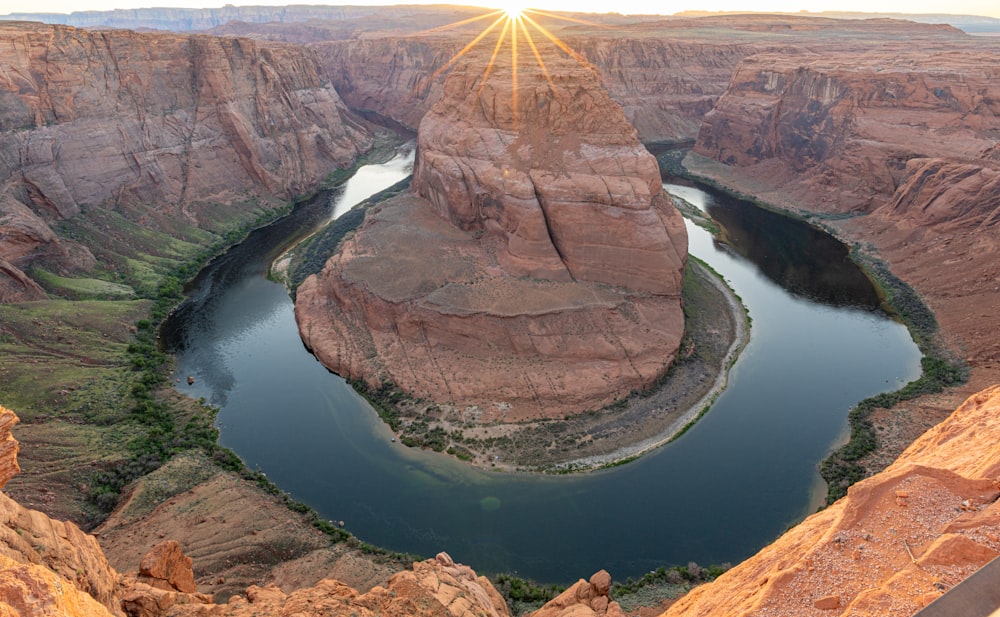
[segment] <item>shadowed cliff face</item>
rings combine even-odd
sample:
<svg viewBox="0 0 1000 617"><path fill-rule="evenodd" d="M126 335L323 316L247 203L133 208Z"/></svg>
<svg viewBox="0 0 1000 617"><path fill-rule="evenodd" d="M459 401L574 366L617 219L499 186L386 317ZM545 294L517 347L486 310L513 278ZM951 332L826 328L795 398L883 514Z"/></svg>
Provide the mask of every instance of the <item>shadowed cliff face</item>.
<svg viewBox="0 0 1000 617"><path fill-rule="evenodd" d="M643 149L618 106L612 102L589 69L547 50L550 83L541 71L522 66L515 89L510 63L500 63L480 90L485 59L474 59L448 77L443 97L421 122L413 191L369 212L363 225L328 262L322 273L306 280L297 292L296 313L302 338L326 366L347 377L366 380L372 387L391 382L416 397L472 410L477 418L516 421L540 417L559 417L601 407L659 378L673 362L683 329L679 287L686 257L686 235L679 215L663 192L655 160Z"/></svg>
<svg viewBox="0 0 1000 617"><path fill-rule="evenodd" d="M1000 157L996 141L1000 131L1000 46L987 38L961 42L941 42L885 52L843 52L832 56L759 54L743 62L716 108L706 116L695 151L713 161L692 160L698 170L770 202L796 210L821 213L845 240L873 248L897 275L911 284L933 311L951 345L971 364L971 380L961 391L966 395L1000 380L1000 342L994 334L1000 325L996 307L1000 302L997 226L1000 216Z"/></svg>
<svg viewBox="0 0 1000 617"><path fill-rule="evenodd" d="M240 218L225 212L259 198L267 208L310 190L331 170L349 164L371 139L350 117L335 91L321 79L314 55L298 47L236 39L113 31L95 32L7 21L0 25L0 63L6 67L0 79L0 267L10 273L39 257L54 259L67 267L85 271L94 264L83 249L58 241L49 224L76 217L87 207L111 208L134 222L159 230L182 224L211 229L222 220ZM13 273L0 290L23 278ZM27 291L3 299L31 299Z"/></svg>

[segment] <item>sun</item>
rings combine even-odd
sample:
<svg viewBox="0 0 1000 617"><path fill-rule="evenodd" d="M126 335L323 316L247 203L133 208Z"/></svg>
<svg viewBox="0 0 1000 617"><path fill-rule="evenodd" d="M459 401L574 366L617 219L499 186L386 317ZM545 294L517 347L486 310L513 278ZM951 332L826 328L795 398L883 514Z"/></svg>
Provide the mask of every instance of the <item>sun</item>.
<svg viewBox="0 0 1000 617"><path fill-rule="evenodd" d="M523 41L525 50L529 50L553 92L559 95L546 66L542 53L530 31L534 30L543 40L547 40L562 52L596 74L595 70L589 62L535 19L539 17L577 23L598 28L602 26L590 22L526 7L521 0L504 0L504 6L480 15L428 30L427 33L437 32L483 20L492 20L483 30L430 76L431 81L447 70L498 27L500 31L493 46L492 54L485 66L476 96L482 93L491 74L501 50L506 43L510 48L511 106L516 128L518 120L518 85L519 51Z"/></svg>
<svg viewBox="0 0 1000 617"><path fill-rule="evenodd" d="M527 7L522 3L514 1L506 3L503 9L508 20L517 21L521 19L524 11Z"/></svg>

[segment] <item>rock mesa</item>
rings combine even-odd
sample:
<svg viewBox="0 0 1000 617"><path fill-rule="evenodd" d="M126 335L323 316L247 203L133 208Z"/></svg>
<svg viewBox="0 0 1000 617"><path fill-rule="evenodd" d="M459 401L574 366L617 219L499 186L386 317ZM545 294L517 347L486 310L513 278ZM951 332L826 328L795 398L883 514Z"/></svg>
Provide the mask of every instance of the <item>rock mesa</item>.
<svg viewBox="0 0 1000 617"><path fill-rule="evenodd" d="M619 107L600 86L591 69L568 59L549 64L549 78L521 67L516 90L510 65L496 67L484 85L479 69L456 70L446 79L443 97L421 121L413 191L369 212L363 225L317 276L309 277L298 290L296 313L303 339L325 365L345 377L364 380L374 387L393 382L413 396L461 406L483 419L522 420L541 416L556 417L602 407L657 380L673 362L683 329L680 290L687 245L683 222L662 189L656 161L643 148Z"/></svg>

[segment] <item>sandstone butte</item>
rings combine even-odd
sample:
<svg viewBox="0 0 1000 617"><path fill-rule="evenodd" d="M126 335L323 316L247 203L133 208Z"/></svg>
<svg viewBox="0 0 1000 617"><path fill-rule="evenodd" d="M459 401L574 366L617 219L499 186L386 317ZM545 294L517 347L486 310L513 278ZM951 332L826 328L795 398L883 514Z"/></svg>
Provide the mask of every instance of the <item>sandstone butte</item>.
<svg viewBox="0 0 1000 617"><path fill-rule="evenodd" d="M185 227L216 231L248 210L272 207L313 189L333 169L350 165L371 143L371 135L351 116L333 88L321 76L316 56L299 46L232 38L121 31L90 31L35 23L1 22L0 35L0 169L0 302L42 299L46 293L24 271L37 261L62 274L78 275L92 270L101 241L59 238L52 226L80 217L93 219L92 208L154 230L178 233ZM103 238L105 244L125 243L122 238Z"/></svg>
<svg viewBox="0 0 1000 617"><path fill-rule="evenodd" d="M891 467L853 486L845 497L791 529L772 544L712 582L694 590L664 612L664 617L704 615L845 615L889 617L910 616L1000 553L1000 410L1000 385L973 395L947 419L914 442ZM79 616L217 616L323 614L335 616L468 615L507 617L507 606L488 580L442 553L392 577L363 595L332 578L315 585L284 590L272 585L253 586L221 605L194 590L191 563L177 543L166 539L141 559L138 572L121 576L108 563L96 539L69 523L55 521L0 494L0 614ZM610 576L604 571L578 583L534 613L532 617L583 617L625 614L609 595ZM16 445L9 433L15 414L0 406L0 468L4 483L16 469Z"/></svg>
<svg viewBox="0 0 1000 617"><path fill-rule="evenodd" d="M659 379L675 358L684 326L679 294L688 245L682 219L662 189L658 166L589 67L551 54L548 80L540 70L521 66L516 90L510 65L496 66L483 86L484 59L472 60L448 76L442 98L421 121L412 192L377 207L320 273L307 279L297 290L296 315L304 342L328 368L350 379L363 379L372 387L391 382L414 397L457 406L484 421L560 417L602 407Z"/></svg>

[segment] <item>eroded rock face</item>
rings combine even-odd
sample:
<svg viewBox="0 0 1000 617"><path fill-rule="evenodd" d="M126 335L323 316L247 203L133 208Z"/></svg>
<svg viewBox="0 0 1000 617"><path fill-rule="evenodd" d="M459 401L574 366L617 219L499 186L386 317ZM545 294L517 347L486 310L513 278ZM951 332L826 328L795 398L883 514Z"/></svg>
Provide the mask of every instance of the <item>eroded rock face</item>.
<svg viewBox="0 0 1000 617"><path fill-rule="evenodd" d="M938 47L942 42L969 38L950 26L917 24L901 20L875 19L855 20L820 18L815 16L727 15L692 17L619 16L613 14L580 16L583 21L564 21L535 13L534 18L597 68L603 86L621 107L643 142L693 141L697 137L702 119L724 92L736 68L745 57L764 52L796 53L806 49L825 54L870 48L906 51L915 47ZM364 36L346 37L338 33L296 32L284 24L259 24L250 29L235 23L218 31L307 43L318 53L330 79L351 109L372 110L416 130L422 117L442 96L441 81L432 77L487 24L489 20L472 23L468 28L428 30L395 23L380 30L369 26Z"/></svg>
<svg viewBox="0 0 1000 617"><path fill-rule="evenodd" d="M804 208L833 212L870 212L893 201L909 201L916 187L908 184L923 165L915 159L933 159L995 169L998 163L987 156L996 145L998 98L996 50L959 48L947 51L842 52L835 54L759 54L743 61L714 110L706 115L695 151L710 158L754 173L760 190L781 191L787 200L802 200ZM920 191L931 198L935 189L923 186L929 179L933 186L965 180L979 172L965 167L944 172L939 163L934 175L919 173ZM978 183L989 183L989 172Z"/></svg>
<svg viewBox="0 0 1000 617"><path fill-rule="evenodd" d="M415 396L468 408L477 418L514 420L565 415L601 407L661 377L675 356L683 328L679 286L686 258L686 235L680 217L662 190L657 166L589 69L567 59L549 66L550 79L522 67L515 99L510 66L498 66L480 91L478 69L452 73L445 86L446 97L422 121L413 184L418 195L404 195L369 213L365 223L329 262L320 275L308 278L298 290L296 313L303 339L326 366L341 374L376 386L391 382Z"/></svg>
<svg viewBox="0 0 1000 617"><path fill-rule="evenodd" d="M392 577L384 587L379 586L363 594L334 579L325 579L313 586L286 593L274 585L249 587L243 595L232 597L228 603L203 606L191 594L145 595L146 589L132 590L126 600L127 605L135 609L132 614L143 617L211 615L221 617L263 617L293 615L328 615L335 617L505 617L509 615L506 604L487 578L476 575L468 566L454 563L447 554L441 553L436 558L412 564L414 569L401 572Z"/></svg>
<svg viewBox="0 0 1000 617"><path fill-rule="evenodd" d="M11 429L18 419L14 412L0 405L0 489L4 486L8 480L18 474L20 470L17 460L18 443L11 434Z"/></svg>
<svg viewBox="0 0 1000 617"><path fill-rule="evenodd" d="M807 615L910 616L1000 553L1000 491L996 482L1000 469L1000 425L995 420L1000 410L1000 387L992 387L972 397L948 419L915 441L890 468L851 487L847 496L788 531L773 544L710 583L696 589L668 609L664 616L753 615Z"/></svg>
<svg viewBox="0 0 1000 617"><path fill-rule="evenodd" d="M530 617L624 617L624 613L619 604L611 599L608 594L611 586L611 576L607 571L601 570L593 575L588 581L580 580L568 588L561 594L547 603L540 609L532 613Z"/></svg>
<svg viewBox="0 0 1000 617"><path fill-rule="evenodd" d="M681 220L663 190L656 162L644 149L619 108L598 85L590 69L568 61L550 69L550 82L533 73L522 77L514 96L512 72L499 69L480 89L482 75L473 69L454 73L447 79L444 98L422 119L418 140L419 155L413 178L414 189L431 204L435 212L463 231L484 232L497 237L507 246L496 253L506 274L560 281L582 281L604 283L657 294L677 294L686 251L686 236Z"/></svg>
<svg viewBox="0 0 1000 617"><path fill-rule="evenodd" d="M32 299L30 286L14 270L43 255L71 269L80 269L80 250L66 248L49 226L52 222L79 216L83 207L108 208L145 227L170 231L180 223L209 229L226 218L225 208L246 208L248 201L267 208L310 190L333 169L347 165L372 142L368 133L353 121L334 90L320 77L317 57L300 47L242 39L110 31L89 31L33 23L3 22L0 26L0 64L7 68L0 76L0 262L8 262L0 292L13 299ZM16 298L9 290L19 286L24 288Z"/></svg>
<svg viewBox="0 0 1000 617"><path fill-rule="evenodd" d="M43 513L22 507L4 494L0 494L0 614L10 610L15 615L89 616L122 615L117 596L118 576L109 564L95 538L83 532L73 523L52 520ZM9 431L18 419L14 413L0 405L0 488L19 471L17 460L18 444Z"/></svg>
<svg viewBox="0 0 1000 617"><path fill-rule="evenodd" d="M164 589L192 593L197 591L195 584L191 558L184 555L178 543L172 540L167 540L157 545L141 559L139 569L139 580L152 586Z"/></svg>

